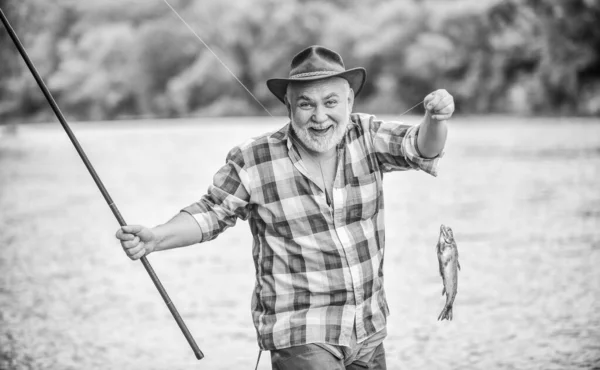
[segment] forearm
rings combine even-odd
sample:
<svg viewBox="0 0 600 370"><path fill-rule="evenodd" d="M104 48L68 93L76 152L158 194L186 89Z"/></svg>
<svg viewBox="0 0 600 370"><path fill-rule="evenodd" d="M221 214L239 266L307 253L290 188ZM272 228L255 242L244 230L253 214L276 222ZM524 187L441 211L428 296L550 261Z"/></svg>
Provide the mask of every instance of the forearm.
<svg viewBox="0 0 600 370"><path fill-rule="evenodd" d="M185 212L180 212L166 223L152 228L151 231L155 234L157 242L154 251L158 251L188 246L200 242L202 238L202 233L196 221L191 215Z"/></svg>
<svg viewBox="0 0 600 370"><path fill-rule="evenodd" d="M440 121L433 119L430 113L427 111L425 116L419 127L419 132L417 140L417 146L421 155L427 158L433 158L440 154L444 148L447 136L447 120L442 120Z"/></svg>

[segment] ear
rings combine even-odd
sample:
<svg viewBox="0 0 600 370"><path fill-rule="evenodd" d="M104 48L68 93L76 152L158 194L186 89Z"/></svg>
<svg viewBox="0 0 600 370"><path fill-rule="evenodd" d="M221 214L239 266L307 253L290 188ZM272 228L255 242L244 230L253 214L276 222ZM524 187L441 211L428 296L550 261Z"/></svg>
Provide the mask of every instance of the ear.
<svg viewBox="0 0 600 370"><path fill-rule="evenodd" d="M353 108L354 100L355 95L353 89L349 87L348 100L349 111L352 112Z"/></svg>
<svg viewBox="0 0 600 370"><path fill-rule="evenodd" d="M288 99L287 94L283 96L283 98L285 106L286 106L288 113L288 118L292 119L291 118L291 104Z"/></svg>

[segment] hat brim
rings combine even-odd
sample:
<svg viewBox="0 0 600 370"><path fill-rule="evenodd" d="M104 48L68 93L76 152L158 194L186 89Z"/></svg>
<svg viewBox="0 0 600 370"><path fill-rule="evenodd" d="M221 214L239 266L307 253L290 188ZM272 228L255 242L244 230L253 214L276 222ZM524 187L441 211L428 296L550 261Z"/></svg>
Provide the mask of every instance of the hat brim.
<svg viewBox="0 0 600 370"><path fill-rule="evenodd" d="M361 92L366 80L366 70L361 67L351 69L338 73L327 75L321 75L302 78L297 78L293 79L287 78L275 78L267 80L267 86L272 93L284 104L284 97L286 94L288 84L296 82L306 82L331 78L334 77L340 77L346 79L353 90L356 97Z"/></svg>

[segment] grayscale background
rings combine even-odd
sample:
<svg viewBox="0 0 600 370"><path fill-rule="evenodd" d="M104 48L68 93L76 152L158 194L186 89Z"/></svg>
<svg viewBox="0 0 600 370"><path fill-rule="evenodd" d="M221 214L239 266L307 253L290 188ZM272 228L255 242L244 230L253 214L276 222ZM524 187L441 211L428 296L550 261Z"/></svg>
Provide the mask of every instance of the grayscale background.
<svg viewBox="0 0 600 370"><path fill-rule="evenodd" d="M423 113L422 106L400 116L434 90L443 87L455 96L456 109L437 179L416 171L386 175L386 290L391 312L385 344L389 369L600 369L600 49L600 3L594 0L451 1L169 0L171 5L274 116L269 116L162 0L107 0L99 2L67 0L0 0L0 7L7 15L127 222L152 226L166 221L185 206L201 198L232 145L287 124L284 107L266 90L265 79L286 76L292 55L307 45L320 44L341 52L347 67L364 66L369 80L354 109L417 125ZM118 225L5 31L0 26L0 369L253 369L258 352L249 306L254 280L249 227L242 221L211 242L148 257L206 357L198 362L140 263L129 261L114 237ZM435 321L444 304L435 250L440 223L453 227L460 254L459 288L452 322ZM270 369L269 355L265 352L259 369Z"/></svg>

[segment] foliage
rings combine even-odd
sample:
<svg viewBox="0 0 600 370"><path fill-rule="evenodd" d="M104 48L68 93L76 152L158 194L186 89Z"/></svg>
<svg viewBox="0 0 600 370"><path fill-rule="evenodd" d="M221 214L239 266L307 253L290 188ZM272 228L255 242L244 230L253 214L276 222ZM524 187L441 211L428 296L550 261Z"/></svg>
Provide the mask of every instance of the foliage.
<svg viewBox="0 0 600 370"><path fill-rule="evenodd" d="M262 0L209 0L203 1L173 0L169 2L189 24L202 40L198 40L164 2L137 0L95 2L22 0L18 3L0 0L0 6L14 25L30 55L67 115L78 120L97 120L139 116L172 117L195 115L235 115L264 114L261 108L214 56L213 51L252 93L275 114L284 114L284 108L268 91L264 82L267 78L287 75L290 58L303 47L313 44L323 44L341 53L348 67L363 66L368 70L368 81L358 101L358 109L382 113L399 113L419 102L428 93L438 88L445 88L455 95L458 110L465 113L490 113L600 115L600 27L600 3L594 0L478 0L426 1L370 0L366 1ZM0 33L0 122L11 120L47 120L50 114L42 95L4 31Z"/></svg>

